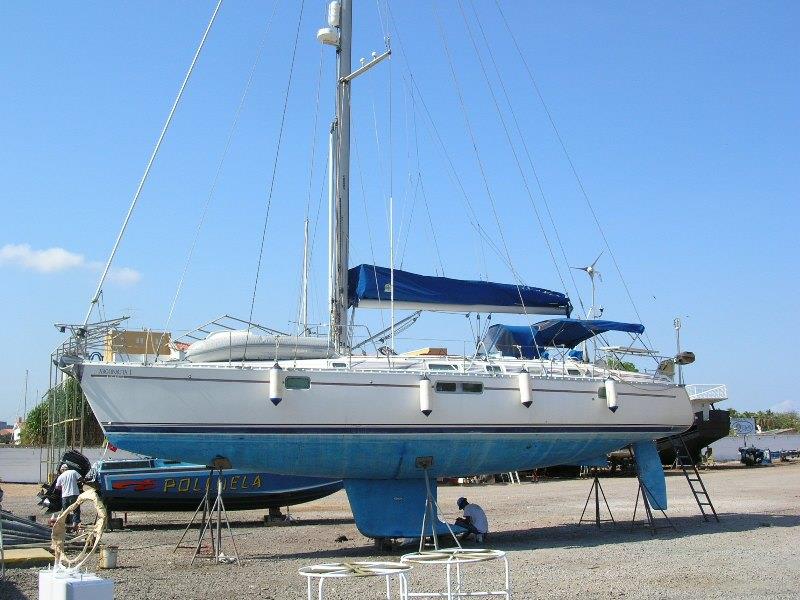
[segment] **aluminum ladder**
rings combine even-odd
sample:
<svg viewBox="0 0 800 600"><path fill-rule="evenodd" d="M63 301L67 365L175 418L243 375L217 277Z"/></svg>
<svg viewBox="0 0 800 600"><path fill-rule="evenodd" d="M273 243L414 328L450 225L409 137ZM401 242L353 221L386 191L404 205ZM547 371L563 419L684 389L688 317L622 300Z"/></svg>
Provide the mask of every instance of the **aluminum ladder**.
<svg viewBox="0 0 800 600"><path fill-rule="evenodd" d="M718 522L720 521L706 488L695 463L692 459L682 435L669 437L670 444L676 454L675 463L682 471L688 483L690 489L699 507L704 520L708 522L711 516Z"/></svg>

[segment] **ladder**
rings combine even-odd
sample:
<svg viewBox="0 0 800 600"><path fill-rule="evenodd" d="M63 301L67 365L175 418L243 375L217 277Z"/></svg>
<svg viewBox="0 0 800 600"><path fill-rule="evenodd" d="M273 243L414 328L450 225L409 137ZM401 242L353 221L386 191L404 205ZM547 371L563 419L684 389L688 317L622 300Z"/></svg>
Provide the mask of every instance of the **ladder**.
<svg viewBox="0 0 800 600"><path fill-rule="evenodd" d="M718 522L720 521L706 488L695 463L692 459L682 435L668 437L676 456L675 463L682 471L687 481L703 517L706 522L712 517Z"/></svg>

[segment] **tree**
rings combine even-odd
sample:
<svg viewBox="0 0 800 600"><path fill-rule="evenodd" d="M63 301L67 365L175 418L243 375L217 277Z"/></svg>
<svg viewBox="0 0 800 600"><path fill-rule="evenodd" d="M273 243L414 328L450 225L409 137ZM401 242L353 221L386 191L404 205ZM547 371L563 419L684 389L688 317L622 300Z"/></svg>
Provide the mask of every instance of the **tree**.
<svg viewBox="0 0 800 600"><path fill-rule="evenodd" d="M738 411L732 408L729 415L733 418L753 418L760 429L764 431L775 429L791 429L800 430L800 414L795 411L791 411L783 413L769 410L763 411Z"/></svg>
<svg viewBox="0 0 800 600"><path fill-rule="evenodd" d="M611 357L605 360L609 369L631 372L638 372L638 369L634 363L625 361Z"/></svg>
<svg viewBox="0 0 800 600"><path fill-rule="evenodd" d="M77 381L70 376L59 385L49 390L45 398L27 414L21 434L22 443L28 445L42 445L48 442L48 430L52 422L58 424L53 430L54 441L57 446L71 445L73 441L78 442L80 438L81 424L83 428L83 442L87 445L103 443L103 433Z"/></svg>

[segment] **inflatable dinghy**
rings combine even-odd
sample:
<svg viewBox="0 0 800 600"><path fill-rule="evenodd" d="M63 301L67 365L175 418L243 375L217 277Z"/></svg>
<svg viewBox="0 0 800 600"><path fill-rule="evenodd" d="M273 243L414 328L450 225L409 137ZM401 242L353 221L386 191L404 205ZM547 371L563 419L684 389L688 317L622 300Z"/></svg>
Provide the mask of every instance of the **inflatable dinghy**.
<svg viewBox="0 0 800 600"><path fill-rule="evenodd" d="M257 334L243 330L214 332L206 338L190 345L185 352L185 358L191 362L221 362L247 360L263 361L320 358L330 358L334 354L327 337L290 336Z"/></svg>

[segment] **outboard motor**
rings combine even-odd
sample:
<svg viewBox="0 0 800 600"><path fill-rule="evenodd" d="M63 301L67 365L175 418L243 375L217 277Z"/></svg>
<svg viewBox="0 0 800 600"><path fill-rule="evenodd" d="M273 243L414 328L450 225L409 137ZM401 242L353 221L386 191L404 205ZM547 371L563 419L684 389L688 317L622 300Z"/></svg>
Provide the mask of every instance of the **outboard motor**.
<svg viewBox="0 0 800 600"><path fill-rule="evenodd" d="M78 472L82 479L88 475L91 469L91 463L84 455L77 451L73 450L68 450L63 454L56 470L56 476L50 484L44 484L37 495L40 499L38 504L46 509L48 513L57 512L62 509L61 493L55 488L57 476L61 466L65 464L70 468Z"/></svg>

